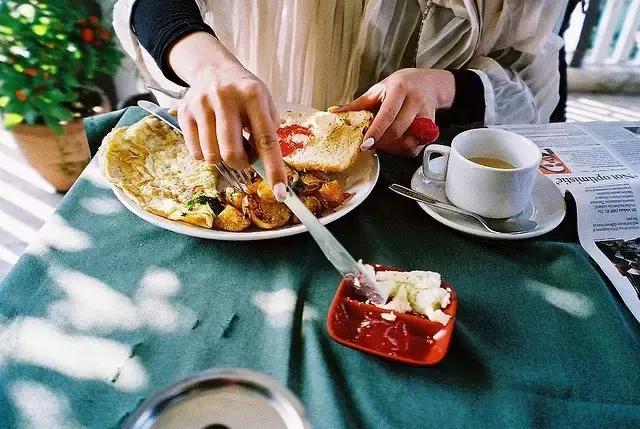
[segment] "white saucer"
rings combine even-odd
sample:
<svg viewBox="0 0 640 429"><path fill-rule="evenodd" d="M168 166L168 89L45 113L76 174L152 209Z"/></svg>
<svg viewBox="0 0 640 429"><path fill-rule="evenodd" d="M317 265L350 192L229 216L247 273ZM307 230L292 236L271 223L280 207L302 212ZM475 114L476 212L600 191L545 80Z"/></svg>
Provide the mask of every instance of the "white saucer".
<svg viewBox="0 0 640 429"><path fill-rule="evenodd" d="M561 192L554 183L543 175L539 173L534 186L532 200L524 211L518 217L534 220L539 224L534 230L520 234L494 233L488 231L482 225L472 218L452 212L431 207L422 203L418 203L423 210L437 221L458 231L479 237L503 240L519 240L538 236L546 233L557 227L562 221L566 213L566 204ZM445 195L444 182L433 181L425 177L422 173L422 166L414 174L411 181L411 188L415 190L426 194L438 200L451 204ZM444 166L441 158L431 160L432 169L437 172L442 171Z"/></svg>

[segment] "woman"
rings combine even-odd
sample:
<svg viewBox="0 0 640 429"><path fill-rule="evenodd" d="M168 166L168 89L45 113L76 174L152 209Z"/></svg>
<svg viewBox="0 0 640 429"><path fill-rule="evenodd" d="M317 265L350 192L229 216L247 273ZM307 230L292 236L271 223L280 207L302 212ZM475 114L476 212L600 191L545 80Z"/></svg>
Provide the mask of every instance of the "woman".
<svg viewBox="0 0 640 429"><path fill-rule="evenodd" d="M424 143L404 134L415 117L436 118L439 123L467 124L546 123L558 100L558 52L563 42L553 33L567 2L555 0L162 0L119 0L115 7L114 26L124 46L136 62L149 87L181 101L179 105L179 120L192 156L214 163L224 161L236 168L246 168L249 161L241 140L242 126L249 127L277 198L285 197L285 172L274 130L280 120L273 98L322 108L347 102L358 94L363 94L340 110L370 109L378 112L364 139L362 150L373 148L400 155L418 155ZM165 97L163 104L172 104Z"/></svg>

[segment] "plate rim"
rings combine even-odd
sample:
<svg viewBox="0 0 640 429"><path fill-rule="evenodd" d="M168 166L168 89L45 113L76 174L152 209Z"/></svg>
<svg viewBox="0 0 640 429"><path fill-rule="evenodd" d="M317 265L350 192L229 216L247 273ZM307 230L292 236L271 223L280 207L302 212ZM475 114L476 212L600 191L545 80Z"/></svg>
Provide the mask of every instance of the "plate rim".
<svg viewBox="0 0 640 429"><path fill-rule="evenodd" d="M160 228L184 235L205 239L224 241L251 241L264 240L285 237L304 233L308 230L304 225L300 224L281 229L265 230L246 232L232 232L206 228L168 219L146 211L140 207L119 188L108 181L110 187L119 201L131 212L141 219ZM374 152L370 152L374 161L373 170L368 188L358 195L359 199L356 203L345 207L319 219L322 224L326 225L335 221L348 214L363 203L371 193L379 180L380 170L380 163L378 155Z"/></svg>
<svg viewBox="0 0 640 429"><path fill-rule="evenodd" d="M494 233L490 232L479 226L477 229L468 227L441 215L431 207L423 203L416 202L428 215L438 222L459 232L473 236L495 240L504 240L508 241L521 240L532 238L545 234L553 230L564 220L567 211L564 196L562 192L549 178L538 172L533 190L546 183L542 181L547 181L557 192L559 199L562 203L560 209L561 215L551 221L543 227L532 231L520 234ZM419 166L412 176L410 186L413 190L420 191L414 183L420 180L419 176L423 167Z"/></svg>

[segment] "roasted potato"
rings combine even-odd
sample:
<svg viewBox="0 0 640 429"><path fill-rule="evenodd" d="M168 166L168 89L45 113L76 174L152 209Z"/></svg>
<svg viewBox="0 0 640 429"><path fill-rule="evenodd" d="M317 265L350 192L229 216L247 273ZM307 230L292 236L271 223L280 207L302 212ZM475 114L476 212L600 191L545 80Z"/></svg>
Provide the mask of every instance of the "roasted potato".
<svg viewBox="0 0 640 429"><path fill-rule="evenodd" d="M333 180L322 184L318 191L319 195L324 199L330 208L334 208L342 204L346 199L350 197L350 194L344 193L340 185L337 180Z"/></svg>
<svg viewBox="0 0 640 429"><path fill-rule="evenodd" d="M224 194L225 202L238 210L242 211L242 203L243 199L246 194L237 188L229 186L225 189Z"/></svg>
<svg viewBox="0 0 640 429"><path fill-rule="evenodd" d="M276 202L276 200L272 190L271 186L269 186L268 182L263 180L259 184L257 188L256 193L259 198L263 200L271 203Z"/></svg>
<svg viewBox="0 0 640 429"><path fill-rule="evenodd" d="M263 181L261 178L257 178L256 180L252 182L247 186L245 190L246 194L256 194L258 188Z"/></svg>
<svg viewBox="0 0 640 429"><path fill-rule="evenodd" d="M314 173L302 172L304 173L300 173L300 179L301 185L297 187L296 192L300 195L308 195L318 191L325 181L320 178Z"/></svg>
<svg viewBox="0 0 640 429"><path fill-rule="evenodd" d="M257 226L263 229L273 229L285 225L291 217L291 212L284 204L276 202L271 202L260 199L256 194L247 194L243 200L243 212L248 215L252 222Z"/></svg>
<svg viewBox="0 0 640 429"><path fill-rule="evenodd" d="M251 221L248 216L247 216L230 204L227 204L223 210L213 219L213 226L218 229L233 232L243 231L251 225Z"/></svg>

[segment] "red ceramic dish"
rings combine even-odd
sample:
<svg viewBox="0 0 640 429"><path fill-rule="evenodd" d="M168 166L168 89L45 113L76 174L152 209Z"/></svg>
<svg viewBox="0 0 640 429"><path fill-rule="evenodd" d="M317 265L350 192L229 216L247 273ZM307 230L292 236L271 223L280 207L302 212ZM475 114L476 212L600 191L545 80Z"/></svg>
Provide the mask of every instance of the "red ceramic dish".
<svg viewBox="0 0 640 429"><path fill-rule="evenodd" d="M439 363L447 353L454 327L458 303L456 291L444 281L442 286L451 293L451 302L443 311L452 318L446 325L431 321L425 317L409 313L395 313L396 318L393 322L382 318L381 314L391 312L366 303L353 289L351 280L342 279L327 316L327 329L332 339L348 347L388 359L412 365L427 366ZM399 270L395 268L374 265L376 271L385 270Z"/></svg>

